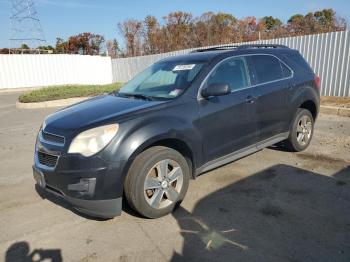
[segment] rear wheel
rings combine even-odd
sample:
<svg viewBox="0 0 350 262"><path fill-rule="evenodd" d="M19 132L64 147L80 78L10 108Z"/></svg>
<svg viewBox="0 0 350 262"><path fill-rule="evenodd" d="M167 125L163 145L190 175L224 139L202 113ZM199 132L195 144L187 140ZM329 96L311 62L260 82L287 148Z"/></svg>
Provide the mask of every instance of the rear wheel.
<svg viewBox="0 0 350 262"><path fill-rule="evenodd" d="M299 108L297 112L291 127L289 136L286 142L286 147L291 151L297 152L302 151L306 149L310 143L312 138L314 126L314 120L311 112L303 108Z"/></svg>
<svg viewBox="0 0 350 262"><path fill-rule="evenodd" d="M156 146L146 150L136 157L130 168L126 178L124 187L125 195L130 206L136 211L145 217L154 218L160 217L169 213L183 200L188 188L190 175L190 171L186 159L178 152L169 148L160 146Z"/></svg>

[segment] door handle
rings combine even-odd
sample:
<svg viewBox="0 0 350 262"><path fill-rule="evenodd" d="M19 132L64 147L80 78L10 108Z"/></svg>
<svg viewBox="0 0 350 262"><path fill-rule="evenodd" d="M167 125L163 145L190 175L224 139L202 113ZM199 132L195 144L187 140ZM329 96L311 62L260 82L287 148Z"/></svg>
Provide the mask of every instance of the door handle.
<svg viewBox="0 0 350 262"><path fill-rule="evenodd" d="M248 97L247 95L246 102L246 103L250 103L248 104L254 103L257 98L253 96L249 95Z"/></svg>

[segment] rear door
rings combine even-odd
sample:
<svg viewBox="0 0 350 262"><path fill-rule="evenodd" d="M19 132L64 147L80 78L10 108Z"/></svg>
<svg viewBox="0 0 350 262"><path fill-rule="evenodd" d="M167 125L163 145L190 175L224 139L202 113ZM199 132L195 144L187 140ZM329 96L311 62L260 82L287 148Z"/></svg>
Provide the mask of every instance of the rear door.
<svg viewBox="0 0 350 262"><path fill-rule="evenodd" d="M213 160L248 146L256 144L256 125L254 115L254 103L251 102L254 97L253 90L251 87L246 61L244 57L233 57L222 61L215 67L204 82L203 86L215 83L228 84L231 89L231 93L224 96L213 97L206 99L199 99L200 129L202 133L203 143L203 148L207 161Z"/></svg>
<svg viewBox="0 0 350 262"><path fill-rule="evenodd" d="M291 80L292 76L292 72L290 68L275 56L266 54L262 55L252 55L248 57L252 80L254 83L254 87L257 98L255 105L256 107L256 115L258 138L259 141L263 141L272 137L288 131L289 124L287 100L288 100L288 91L292 84Z"/></svg>

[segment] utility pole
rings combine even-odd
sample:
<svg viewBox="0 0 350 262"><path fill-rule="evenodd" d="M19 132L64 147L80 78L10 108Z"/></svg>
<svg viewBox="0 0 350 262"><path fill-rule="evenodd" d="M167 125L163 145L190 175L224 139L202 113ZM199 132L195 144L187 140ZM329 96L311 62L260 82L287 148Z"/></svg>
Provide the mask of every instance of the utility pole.
<svg viewBox="0 0 350 262"><path fill-rule="evenodd" d="M40 53L39 46L46 45L46 41L37 12L34 5L34 0L11 0L11 8L10 25L11 29L10 34L10 53L25 53L23 52L32 53ZM27 47L28 45L29 49L23 49L23 47Z"/></svg>

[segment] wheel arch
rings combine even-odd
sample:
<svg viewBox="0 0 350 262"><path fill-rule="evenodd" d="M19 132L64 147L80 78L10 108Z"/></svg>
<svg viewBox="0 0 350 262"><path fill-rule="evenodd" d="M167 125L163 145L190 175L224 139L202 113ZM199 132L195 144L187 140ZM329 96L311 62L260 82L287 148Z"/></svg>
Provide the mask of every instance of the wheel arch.
<svg viewBox="0 0 350 262"><path fill-rule="evenodd" d="M317 107L315 102L312 100L307 100L305 101L299 105L299 108L302 108L308 110L312 115L314 120L316 120L318 113Z"/></svg>
<svg viewBox="0 0 350 262"><path fill-rule="evenodd" d="M192 177L193 178L195 178L195 169L196 165L195 163L194 154L189 145L184 141L182 139L170 137L171 138L165 137L157 137L159 138L154 138L147 141L141 145L136 149L134 151L130 157L127 161L124 168L124 172L122 172L126 175L130 167L137 155L150 148L156 146L162 146L170 148L175 150L179 152L186 160L189 166Z"/></svg>

